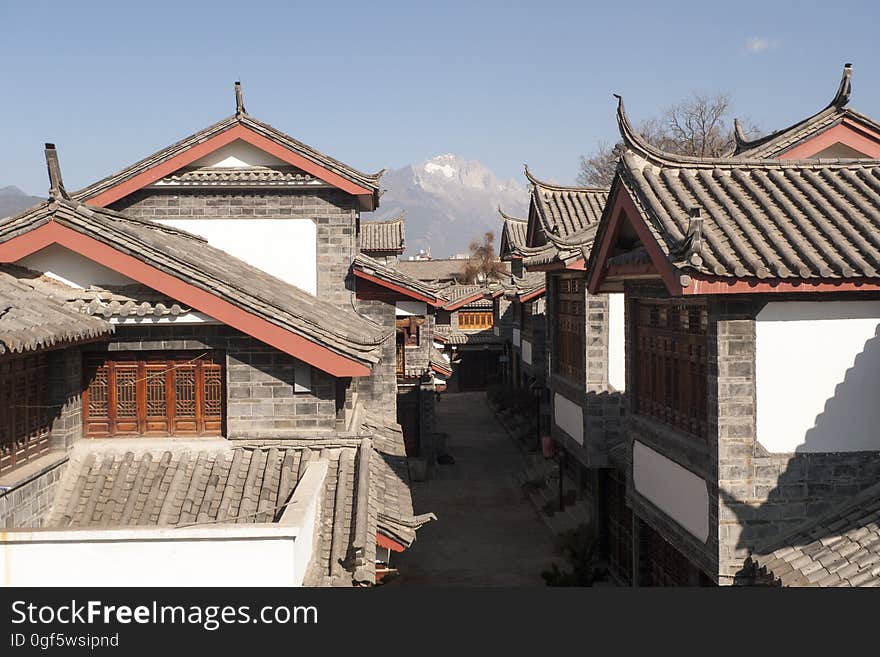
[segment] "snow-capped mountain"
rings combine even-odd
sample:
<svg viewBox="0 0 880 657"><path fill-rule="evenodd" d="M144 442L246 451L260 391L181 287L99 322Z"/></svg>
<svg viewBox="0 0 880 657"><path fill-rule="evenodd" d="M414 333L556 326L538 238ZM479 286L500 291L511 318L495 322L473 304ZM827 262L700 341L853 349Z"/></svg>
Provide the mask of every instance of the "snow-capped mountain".
<svg viewBox="0 0 880 657"><path fill-rule="evenodd" d="M381 181L385 193L381 196L379 212L364 216L365 220L389 218L404 210L406 218L407 254L414 254L420 249L429 249L432 256L438 258L466 252L469 243L487 231L494 231L497 245L500 239L502 225L497 209L499 204L506 213L524 218L527 210L528 196L525 186L514 180L502 181L489 169L478 161L466 160L453 154L443 154L419 163L386 172Z"/></svg>

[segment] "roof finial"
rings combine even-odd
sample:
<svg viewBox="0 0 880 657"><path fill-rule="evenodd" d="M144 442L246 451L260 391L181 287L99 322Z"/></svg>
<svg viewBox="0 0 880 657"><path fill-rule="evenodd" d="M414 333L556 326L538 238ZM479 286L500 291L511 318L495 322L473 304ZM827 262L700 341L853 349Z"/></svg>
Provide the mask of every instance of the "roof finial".
<svg viewBox="0 0 880 657"><path fill-rule="evenodd" d="M50 143L45 143L45 154L50 184L49 194L50 198L56 201L62 199L71 200L64 187L56 148L54 144Z"/></svg>
<svg viewBox="0 0 880 657"><path fill-rule="evenodd" d="M235 89L236 105L236 116L240 116L246 114L246 111L244 106L242 89L240 81L235 81L234 85Z"/></svg>
<svg viewBox="0 0 880 657"><path fill-rule="evenodd" d="M698 205L689 209L690 218L686 235L681 245L680 254L688 264L697 267L701 265L703 261L701 253L702 245L703 219L701 215L701 209Z"/></svg>
<svg viewBox="0 0 880 657"><path fill-rule="evenodd" d="M852 64L847 62L844 66L840 84L836 94L832 101L832 105L841 106L847 105L849 101L851 93L851 86Z"/></svg>

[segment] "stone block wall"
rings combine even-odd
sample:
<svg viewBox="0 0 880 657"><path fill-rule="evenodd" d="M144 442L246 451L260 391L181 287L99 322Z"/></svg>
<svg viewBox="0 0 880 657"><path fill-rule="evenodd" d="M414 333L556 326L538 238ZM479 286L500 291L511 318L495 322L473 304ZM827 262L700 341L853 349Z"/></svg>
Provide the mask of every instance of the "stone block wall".
<svg viewBox="0 0 880 657"><path fill-rule="evenodd" d="M755 381L756 357L755 317L763 305L762 298L749 302L718 300L711 304L717 329L713 335L718 355L717 386L710 386L710 408L717 407L719 551L719 584L733 584L748 580L747 573L740 572L752 549L769 544L866 487L880 481L880 452L800 453L769 453L756 439L757 410Z"/></svg>
<svg viewBox="0 0 880 657"><path fill-rule="evenodd" d="M51 449L62 451L69 449L75 441L82 437L82 352L80 346L49 352L48 370L49 374L49 401L53 408Z"/></svg>
<svg viewBox="0 0 880 657"><path fill-rule="evenodd" d="M38 528L42 526L50 511L67 462L63 457L43 469L36 471L32 476L6 491L0 491L0 528Z"/></svg>
<svg viewBox="0 0 880 657"><path fill-rule="evenodd" d="M396 342L394 336L394 331L396 316L396 307L394 302L358 299L358 312L372 320L387 330L391 331L391 335L382 346L380 362L373 366L371 376L357 379L355 385L360 399L368 402L369 407L390 415L393 419L396 415L397 378L396 373Z"/></svg>
<svg viewBox="0 0 880 657"><path fill-rule="evenodd" d="M219 325L155 326L118 326L116 334L106 348L112 351L170 350L222 350L226 356L227 421L226 436L231 439L268 439L301 437L303 433L319 430L333 431L336 427L336 378L320 370L310 367L310 390L306 392L294 392L296 371L309 366L284 353L229 327Z"/></svg>
<svg viewBox="0 0 880 657"><path fill-rule="evenodd" d="M212 190L184 190L150 189L138 191L110 206L135 218L149 220L164 219L247 219L277 219L308 218L315 221L317 229L317 297L350 310L352 296L345 284L351 263L357 251L355 225L359 215L356 198L339 189L320 189L226 190L219 192Z"/></svg>

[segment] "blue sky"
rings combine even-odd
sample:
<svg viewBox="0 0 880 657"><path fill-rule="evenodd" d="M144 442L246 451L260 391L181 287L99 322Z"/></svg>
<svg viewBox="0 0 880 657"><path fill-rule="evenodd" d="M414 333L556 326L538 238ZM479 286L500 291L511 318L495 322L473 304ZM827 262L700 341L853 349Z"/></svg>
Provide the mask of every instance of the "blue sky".
<svg viewBox="0 0 880 657"><path fill-rule="evenodd" d="M650 116L694 91L731 93L737 114L749 117L766 130L781 127L821 108L835 92L843 62L854 62L853 107L880 117L880 60L876 35L880 4L848 2L846 10L812 2L741 2L735 10L729 3L553 2L268 2L30 2L0 0L0 76L0 185L13 184L40 196L47 189L42 142L57 143L68 189L77 189L234 112L232 81L242 79L249 113L364 171L399 166L447 151L481 161L503 177L520 176L525 161L539 177L570 184L577 173L578 155L616 137L612 92L622 93L634 119Z"/></svg>

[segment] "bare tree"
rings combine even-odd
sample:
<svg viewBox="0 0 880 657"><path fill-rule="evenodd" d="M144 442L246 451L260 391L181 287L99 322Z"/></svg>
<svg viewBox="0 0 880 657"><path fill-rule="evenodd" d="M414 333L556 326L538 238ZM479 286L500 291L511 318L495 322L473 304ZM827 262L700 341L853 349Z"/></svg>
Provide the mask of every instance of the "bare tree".
<svg viewBox="0 0 880 657"><path fill-rule="evenodd" d="M464 268L462 281L467 284L480 283L499 279L504 271L502 263L496 257L494 242L494 233L490 231L484 234L482 240L473 240L469 246L470 256Z"/></svg>
<svg viewBox="0 0 880 657"><path fill-rule="evenodd" d="M641 122L637 128L642 136L650 143L667 152L702 157L717 157L731 152L734 146L733 123L730 115L731 103L729 94L693 94L691 97L669 107L658 117L654 117ZM619 142L612 147L600 142L590 156L581 156L577 183L586 186L607 186L611 184L618 160L622 152L622 144ZM760 132L752 123L745 125L748 136L757 136Z"/></svg>

